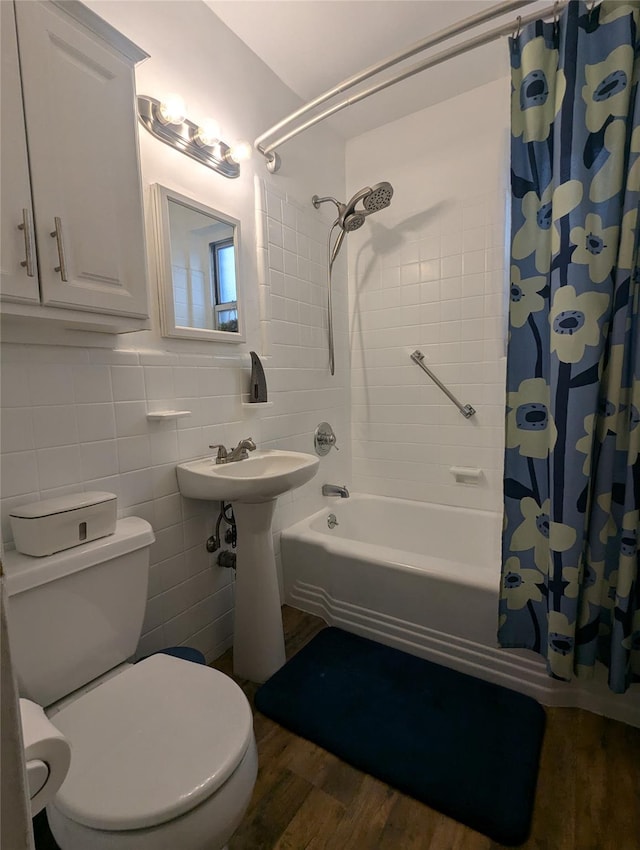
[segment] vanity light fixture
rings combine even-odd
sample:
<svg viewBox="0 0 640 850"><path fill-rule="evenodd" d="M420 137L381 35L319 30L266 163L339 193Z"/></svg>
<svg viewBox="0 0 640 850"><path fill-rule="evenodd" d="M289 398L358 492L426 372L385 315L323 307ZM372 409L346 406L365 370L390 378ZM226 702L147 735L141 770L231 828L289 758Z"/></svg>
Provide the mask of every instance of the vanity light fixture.
<svg viewBox="0 0 640 850"><path fill-rule="evenodd" d="M201 123L193 140L201 147L211 147L217 144L221 138L221 128L216 120L209 118L205 118Z"/></svg>
<svg viewBox="0 0 640 850"><path fill-rule="evenodd" d="M168 94L160 104L158 111L158 119L164 125L170 124L173 125L179 125L184 122L186 115L186 105L183 99L179 95L173 94Z"/></svg>
<svg viewBox="0 0 640 850"><path fill-rule="evenodd" d="M245 140L237 140L231 145L228 156L233 162L240 163L247 161L251 158L253 149L251 144Z"/></svg>
<svg viewBox="0 0 640 850"><path fill-rule="evenodd" d="M186 108L183 99L176 95L168 95L162 102L150 97L139 95L137 99L138 116L141 124L156 138L228 178L238 177L240 173L240 163L249 159L253 149L249 142L239 140L230 145L220 139L220 126L212 119L204 119L199 125L192 122L185 117Z"/></svg>

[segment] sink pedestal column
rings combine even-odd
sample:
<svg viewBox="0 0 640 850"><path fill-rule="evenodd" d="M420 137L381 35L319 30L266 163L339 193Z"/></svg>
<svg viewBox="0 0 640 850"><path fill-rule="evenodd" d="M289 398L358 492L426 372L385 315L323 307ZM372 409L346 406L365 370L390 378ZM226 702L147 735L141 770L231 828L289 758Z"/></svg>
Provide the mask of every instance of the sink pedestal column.
<svg viewBox="0 0 640 850"><path fill-rule="evenodd" d="M258 683L264 682L286 662L280 599L272 536L272 521L277 499L268 501L257 503L233 502L233 508L238 534L236 569L233 669L235 675Z"/></svg>

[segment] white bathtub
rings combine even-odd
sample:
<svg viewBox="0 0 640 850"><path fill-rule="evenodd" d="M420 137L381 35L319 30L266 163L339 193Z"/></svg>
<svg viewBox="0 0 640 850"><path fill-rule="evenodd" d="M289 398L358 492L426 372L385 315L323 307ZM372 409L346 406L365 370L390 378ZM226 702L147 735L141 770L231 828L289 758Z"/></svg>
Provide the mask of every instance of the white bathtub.
<svg viewBox="0 0 640 850"><path fill-rule="evenodd" d="M640 700L635 692L619 697L610 694L602 682L587 686L557 682L547 676L544 663L534 652L498 649L496 636L500 567L500 514L377 496L354 494L348 499L328 497L327 508L281 532L281 555L286 603L321 617L328 623L530 695L547 705L578 705L640 726ZM329 514L334 514L339 524L329 529Z"/></svg>

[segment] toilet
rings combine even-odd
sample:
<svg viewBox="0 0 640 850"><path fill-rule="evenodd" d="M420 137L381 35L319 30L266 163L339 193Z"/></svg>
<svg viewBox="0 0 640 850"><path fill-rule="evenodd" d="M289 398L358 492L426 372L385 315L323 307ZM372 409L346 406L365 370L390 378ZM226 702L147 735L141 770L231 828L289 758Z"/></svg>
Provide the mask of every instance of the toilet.
<svg viewBox="0 0 640 850"><path fill-rule="evenodd" d="M222 850L239 825L250 801L257 774L257 755L251 708L242 690L228 677L215 669L163 654L155 654L133 665L127 662L137 647L145 612L149 566L149 548L155 537L146 520L130 517L117 521L114 534L46 557L32 557L15 552L5 552L4 561L8 599L8 621L11 650L21 696L45 708L48 719L67 738L71 748L71 764L65 780L47 808L48 821L56 842L64 850Z"/></svg>

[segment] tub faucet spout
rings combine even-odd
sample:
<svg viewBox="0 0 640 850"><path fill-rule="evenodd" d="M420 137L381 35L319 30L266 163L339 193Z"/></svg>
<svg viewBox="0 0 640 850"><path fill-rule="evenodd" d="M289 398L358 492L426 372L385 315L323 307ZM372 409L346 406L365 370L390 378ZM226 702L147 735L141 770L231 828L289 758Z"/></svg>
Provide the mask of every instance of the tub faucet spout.
<svg viewBox="0 0 640 850"><path fill-rule="evenodd" d="M342 486L331 484L324 484L322 487L322 495L327 496L339 496L342 498L349 498L349 492L346 486Z"/></svg>

